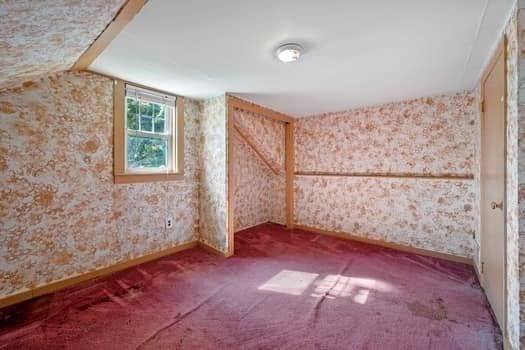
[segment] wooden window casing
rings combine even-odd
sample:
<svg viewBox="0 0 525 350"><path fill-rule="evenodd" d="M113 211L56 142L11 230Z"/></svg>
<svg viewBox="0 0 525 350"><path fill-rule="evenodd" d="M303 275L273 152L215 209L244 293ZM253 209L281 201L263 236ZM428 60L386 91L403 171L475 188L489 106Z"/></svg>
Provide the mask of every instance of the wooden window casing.
<svg viewBox="0 0 525 350"><path fill-rule="evenodd" d="M126 82L121 80L115 80L114 89L114 181L116 184L131 183L135 183L184 180L184 98L176 95L175 104L173 109L174 115L170 124L171 130L170 151L170 167L166 171L152 172L131 172L126 169L126 135L127 131L126 118ZM160 91L135 84L132 85L155 92L166 94L165 92Z"/></svg>

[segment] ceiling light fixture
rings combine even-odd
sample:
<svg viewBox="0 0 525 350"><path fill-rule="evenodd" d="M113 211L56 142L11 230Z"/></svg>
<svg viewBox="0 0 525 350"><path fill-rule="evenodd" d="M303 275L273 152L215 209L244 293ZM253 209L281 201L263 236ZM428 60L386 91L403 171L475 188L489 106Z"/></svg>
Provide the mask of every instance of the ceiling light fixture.
<svg viewBox="0 0 525 350"><path fill-rule="evenodd" d="M277 48L276 53L277 58L283 62L287 63L295 61L300 57L303 52L303 48L298 44L293 43L289 43L280 46Z"/></svg>

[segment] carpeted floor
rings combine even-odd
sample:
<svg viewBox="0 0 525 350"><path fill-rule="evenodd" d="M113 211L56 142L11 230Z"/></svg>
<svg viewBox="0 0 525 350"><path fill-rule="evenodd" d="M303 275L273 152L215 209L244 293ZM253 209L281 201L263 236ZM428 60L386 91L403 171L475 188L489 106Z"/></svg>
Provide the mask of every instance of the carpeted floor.
<svg viewBox="0 0 525 350"><path fill-rule="evenodd" d="M220 258L197 248L149 263L42 298L0 310L0 349L354 349L501 349L501 335L491 316L487 302L471 267L464 265L299 231L290 232L277 225L265 224L236 234L236 255L229 259Z"/></svg>

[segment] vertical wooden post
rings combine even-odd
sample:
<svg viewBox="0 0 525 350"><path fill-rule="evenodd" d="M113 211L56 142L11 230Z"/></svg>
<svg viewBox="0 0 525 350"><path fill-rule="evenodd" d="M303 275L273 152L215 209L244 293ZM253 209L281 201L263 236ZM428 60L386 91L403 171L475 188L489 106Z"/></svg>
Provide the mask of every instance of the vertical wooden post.
<svg viewBox="0 0 525 350"><path fill-rule="evenodd" d="M121 80L114 80L114 96L113 100L114 104L114 110L113 119L114 130L113 134L114 138L113 145L114 143L114 154L113 158L114 166L114 178L120 175L125 175L125 132L126 128L125 113L125 82Z"/></svg>
<svg viewBox="0 0 525 350"><path fill-rule="evenodd" d="M293 122L288 122L285 127L285 131L286 173L286 225L288 229L294 229L294 172L295 168L294 159L294 127Z"/></svg>
<svg viewBox="0 0 525 350"><path fill-rule="evenodd" d="M227 128L227 135L226 139L227 145L227 201L228 199L227 208L228 212L227 217L228 248L226 256L228 257L234 255L234 191L235 193L234 184L234 147L233 143L234 131L234 123L233 118L234 112L234 108L233 104L229 102L230 97L226 95L226 106L225 110L227 114L226 116Z"/></svg>

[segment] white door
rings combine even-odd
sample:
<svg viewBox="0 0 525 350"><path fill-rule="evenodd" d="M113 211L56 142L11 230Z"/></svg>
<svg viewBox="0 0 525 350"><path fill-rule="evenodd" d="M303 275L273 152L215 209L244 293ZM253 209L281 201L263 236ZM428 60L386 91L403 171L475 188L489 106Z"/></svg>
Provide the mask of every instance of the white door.
<svg viewBox="0 0 525 350"><path fill-rule="evenodd" d="M483 98L484 104L481 157L481 221L482 225L481 242L481 253L483 286L500 327L504 328L504 305L505 267L504 263L505 249L505 158L505 64L504 43L502 43L491 69L483 82Z"/></svg>

